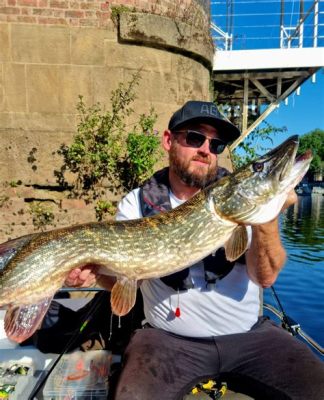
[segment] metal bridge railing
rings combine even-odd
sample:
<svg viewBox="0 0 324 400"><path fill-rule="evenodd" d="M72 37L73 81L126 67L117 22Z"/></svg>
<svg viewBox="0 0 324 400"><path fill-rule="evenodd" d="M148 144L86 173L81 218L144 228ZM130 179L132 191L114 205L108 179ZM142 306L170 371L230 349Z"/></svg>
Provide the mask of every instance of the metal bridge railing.
<svg viewBox="0 0 324 400"><path fill-rule="evenodd" d="M324 46L324 0L220 0L216 1L211 1L211 30L216 49L221 50L234 50L299 47L319 47Z"/></svg>

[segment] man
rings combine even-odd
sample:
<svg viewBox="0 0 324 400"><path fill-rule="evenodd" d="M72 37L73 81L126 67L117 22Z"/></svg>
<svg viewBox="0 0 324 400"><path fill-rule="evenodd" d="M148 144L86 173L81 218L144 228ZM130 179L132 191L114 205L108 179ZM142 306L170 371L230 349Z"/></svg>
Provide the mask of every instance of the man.
<svg viewBox="0 0 324 400"><path fill-rule="evenodd" d="M262 225L253 226L250 231L250 246L244 257L234 263L227 262L221 249L187 270L163 278L143 281L141 285L146 323L144 328L135 332L124 354L123 367L115 395L116 400L136 399L141 400L163 399L168 400L180 399L201 379L214 377L218 380L226 380L230 386L258 399L302 399L307 392L307 399L324 399L324 366L306 346L266 319L258 317L259 307L259 288L272 286L285 262L286 255L279 236L277 219ZM138 218L155 214L175 207L189 199L205 186L227 173L224 169L218 167L217 157L224 149L226 144L236 139L240 133L237 128L224 118L213 103L197 101L189 101L173 115L164 134L162 143L169 156L169 167L157 173L141 187L130 192L119 204L117 218L121 220ZM74 270L70 275L70 284L81 284L95 277L95 270ZM285 206L293 203L297 199L292 193Z"/></svg>

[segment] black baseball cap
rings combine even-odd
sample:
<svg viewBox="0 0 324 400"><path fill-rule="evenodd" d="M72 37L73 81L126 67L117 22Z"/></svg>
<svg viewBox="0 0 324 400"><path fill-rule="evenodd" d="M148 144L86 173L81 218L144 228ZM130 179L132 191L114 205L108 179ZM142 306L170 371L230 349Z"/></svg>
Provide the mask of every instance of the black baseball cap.
<svg viewBox="0 0 324 400"><path fill-rule="evenodd" d="M240 135L239 129L234 125L223 115L219 111L217 107L213 102L197 101L188 101L178 110L173 114L169 122L168 129L171 131L175 131L184 125L191 122L206 123L218 129L223 141L231 142L237 139Z"/></svg>

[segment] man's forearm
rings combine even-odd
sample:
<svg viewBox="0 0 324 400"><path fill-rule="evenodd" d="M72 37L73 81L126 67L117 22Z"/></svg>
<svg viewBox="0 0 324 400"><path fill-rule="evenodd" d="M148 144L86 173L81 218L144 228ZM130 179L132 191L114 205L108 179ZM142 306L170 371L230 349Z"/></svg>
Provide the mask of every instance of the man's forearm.
<svg viewBox="0 0 324 400"><path fill-rule="evenodd" d="M278 218L272 221L258 226L252 226L252 238L251 245L246 254L247 267L250 278L256 283L263 287L269 287L274 283L278 275L286 260L286 253L282 245L280 238L278 224Z"/></svg>

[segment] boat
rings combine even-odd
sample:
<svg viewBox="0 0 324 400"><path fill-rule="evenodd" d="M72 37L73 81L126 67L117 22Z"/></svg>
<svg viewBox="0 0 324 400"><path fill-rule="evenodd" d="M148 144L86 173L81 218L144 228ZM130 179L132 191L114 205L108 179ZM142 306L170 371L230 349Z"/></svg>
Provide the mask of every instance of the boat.
<svg viewBox="0 0 324 400"><path fill-rule="evenodd" d="M317 196L324 196L324 187L322 186L314 186L311 194L313 197L313 195L315 196L319 195Z"/></svg>
<svg viewBox="0 0 324 400"><path fill-rule="evenodd" d="M322 196L324 195L324 186L314 183L301 183L301 184L297 186L295 190L296 190L297 195L302 196L308 196L312 195L317 196L317 195Z"/></svg>
<svg viewBox="0 0 324 400"><path fill-rule="evenodd" d="M5 311L0 309L0 392L1 390L1 369L23 367L28 369L28 374L18 378L15 390L6 399L11 400L53 400L66 398L55 386L52 382L57 382L58 377L53 375L62 376L63 369L65 376L75 376L75 372L80 373L80 368L76 372L69 360L74 358L79 359L86 365L87 361L87 352L82 352L75 350L61 359L61 354L49 353L44 354L33 345L22 346L7 339L4 330L3 322ZM229 390L223 382L219 385L211 380L201 383L193 388L182 400L188 400L203 399L208 400L222 397L226 400L254 400L247 395ZM300 325L285 313L273 288L275 297L278 303L278 308L263 302L263 310L267 310L280 320L283 327L294 336L298 336L321 355L324 355L324 348L303 331ZM107 379L106 386L101 387L100 391L94 386L91 396L88 388L75 380L69 387L70 392L64 395L74 395L73 399L83 398L107 399L109 392L109 379ZM94 353L89 352L90 359L94 359L94 354L99 355L101 364L105 362L105 370L106 376L112 367L120 364L121 354L114 354L100 350L94 350ZM84 304L84 299L59 299L61 303L73 309ZM106 383L101 375L101 384ZM87 366L82 371L90 371ZM83 395L87 389L89 395ZM63 386L61 391L67 387ZM98 395L93 396L94 392Z"/></svg>
<svg viewBox="0 0 324 400"><path fill-rule="evenodd" d="M296 187L295 192L296 190L297 195L302 196L310 196L312 193L312 187L307 183L303 183Z"/></svg>

